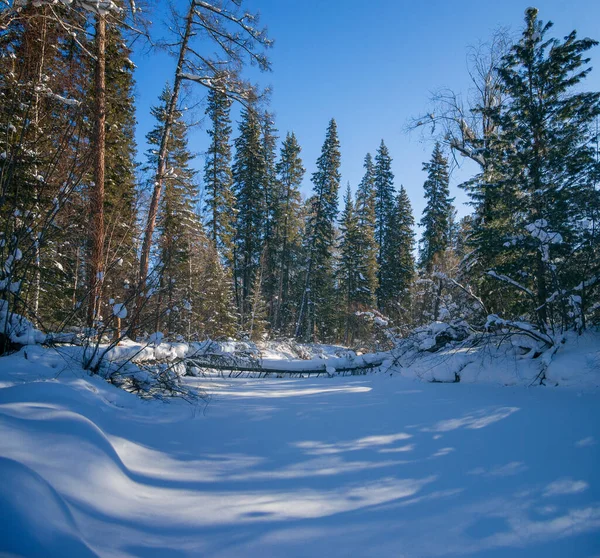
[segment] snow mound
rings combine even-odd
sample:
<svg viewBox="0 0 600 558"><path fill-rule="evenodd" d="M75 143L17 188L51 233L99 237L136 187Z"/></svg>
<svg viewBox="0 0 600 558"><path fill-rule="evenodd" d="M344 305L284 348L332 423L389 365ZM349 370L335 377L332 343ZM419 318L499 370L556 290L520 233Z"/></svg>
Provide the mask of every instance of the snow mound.
<svg viewBox="0 0 600 558"><path fill-rule="evenodd" d="M522 332L502 332L498 335L483 334L466 337L465 332L451 327L447 324L436 323L418 330L413 338L399 341L397 348L391 352L393 358L384 371L428 382L443 382L482 383L508 386L519 385L538 385L596 390L600 387L600 332L590 330L581 335L569 333L553 347L548 348L543 342Z"/></svg>
<svg viewBox="0 0 600 558"><path fill-rule="evenodd" d="M66 556L89 557L97 556L83 540L67 505L55 489L37 473L25 465L11 459L0 457L0 478L5 479L0 485L0 508L3 518L0 524L0 550L5 553L23 556L40 556L62 558Z"/></svg>

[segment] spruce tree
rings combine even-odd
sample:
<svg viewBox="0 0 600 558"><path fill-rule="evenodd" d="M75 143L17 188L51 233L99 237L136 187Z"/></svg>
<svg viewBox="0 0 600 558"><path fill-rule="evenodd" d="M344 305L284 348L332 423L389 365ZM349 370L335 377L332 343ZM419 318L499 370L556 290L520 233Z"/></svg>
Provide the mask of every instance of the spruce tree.
<svg viewBox="0 0 600 558"><path fill-rule="evenodd" d="M420 224L424 229L420 242L419 259L419 267L431 273L435 256L444 252L451 245L451 235L454 211L452 204L453 200L449 193L449 184L448 163L442 152L440 144L436 143L430 162L424 163L423 170L427 172L427 179L423 185L426 204Z"/></svg>
<svg viewBox="0 0 600 558"><path fill-rule="evenodd" d="M208 96L206 113L211 120L211 127L208 131L210 142L207 152L204 170L205 195L206 199L205 210L208 217L207 228L207 233L227 266L233 270L233 248L235 225L235 197L232 190L231 149L230 145L231 123L229 115L232 102L223 91L216 89L210 89Z"/></svg>
<svg viewBox="0 0 600 558"><path fill-rule="evenodd" d="M502 131L492 148L497 160L498 175L488 182L489 187L500 193L502 200L485 222L476 223L475 233L479 250L486 253L494 277L507 276L521 285L519 298L509 312L522 314L526 309L543 330L553 323L565 327L583 327L587 307L598 294L597 286L583 286L599 269L594 253L598 241L593 232L597 226L599 202L596 185L599 170L592 142L591 126L600 113L600 93L583 92L574 90L591 71L585 53L598 43L590 39L578 39L574 30L562 41L546 37L553 24L539 21L537 9L529 8L525 15L525 28L521 38L505 57L499 73L508 102L491 116ZM496 242L484 243L495 234Z"/></svg>
<svg viewBox="0 0 600 558"><path fill-rule="evenodd" d="M105 276L103 284L104 302L114 300L124 304L131 296L129 286L135 284L137 269L136 239L138 238L137 222L135 140L135 109L133 95L134 86L133 73L134 66L129 57L131 53L123 41L122 30L115 23L107 27L106 56L106 107L105 197L104 201L105 223ZM105 308L104 312L110 312L111 308Z"/></svg>
<svg viewBox="0 0 600 558"><path fill-rule="evenodd" d="M391 221L389 241L389 247L388 272L385 277L386 281L384 288L387 302L383 309L386 314L392 317L396 325L405 325L410 320L411 312L411 288L413 283L415 271L414 250L414 219L410 202L406 189L402 185L395 201L395 206Z"/></svg>
<svg viewBox="0 0 600 558"><path fill-rule="evenodd" d="M389 265L386 261L386 254L388 250L388 243L387 239L390 231L390 222L394 207L394 198L395 194L394 183L394 175L391 169L392 160L387 147L382 139L375 157L374 179L376 224L375 229L375 237L378 247L377 261L378 265L378 289L377 296L379 309L383 309L388 300L388 296L384 290L387 282L386 276L389 272Z"/></svg>
<svg viewBox="0 0 600 558"><path fill-rule="evenodd" d="M359 244L359 228L358 217L355 209L349 183L344 198L344 208L340 218L340 236L339 259L337 270L338 287L342 306L340 313L343 319L344 342L348 344L352 339L354 331L354 314L357 309L357 303L360 296L361 282L358 271L360 260L357 248Z"/></svg>
<svg viewBox="0 0 600 558"><path fill-rule="evenodd" d="M182 111L178 110L172 125L166 162L168 171L165 181L165 194L162 200L158 224L159 237L158 244L158 254L160 285L155 309L155 328L160 331L164 327L170 336L185 333L184 325L180 319L179 313L190 303L195 309L199 307L191 286L195 266L191 259L204 259L202 248L206 249L207 239L197 212L198 194L198 187L195 179L196 171L191 168L192 155L187 146L187 127L184 121ZM160 97L161 104L151 110L157 121L157 126L146 136L151 147L148 155L149 167L153 168L156 163L156 150L163 127L168 103L171 97L170 89L167 85Z"/></svg>
<svg viewBox="0 0 600 558"><path fill-rule="evenodd" d="M264 168L265 174L263 187L264 195L265 218L264 227L264 263L261 282L263 298L267 301L269 317L274 315L275 298L277 289L276 263L278 250L276 237L277 229L276 219L280 212L278 207L281 200L280 190L281 184L277 181L276 162L276 146L278 138L273 115L266 111L261 117L262 130L261 134L262 146L262 154L264 158Z"/></svg>
<svg viewBox="0 0 600 558"><path fill-rule="evenodd" d="M375 177L372 155L366 154L364 163L365 173L358 187L356 195L355 211L357 219L357 233L356 252L358 265L357 270L358 274L357 297L356 302L367 307L374 307L376 303L376 294L378 286L378 245L375 238L377 225L376 214Z"/></svg>
<svg viewBox="0 0 600 558"><path fill-rule="evenodd" d="M239 136L235 141L235 154L233 168L233 184L236 201L236 231L234 253L235 268L234 274L237 304L242 328L247 330L251 313L251 305L250 297L264 248L265 228L267 213L265 189L267 181L266 164L263 147L261 122L256 110L248 108L243 111L239 128Z"/></svg>
<svg viewBox="0 0 600 558"><path fill-rule="evenodd" d="M287 334L293 333L290 329L294 322L300 300L301 290L297 286L302 283L301 275L303 223L303 207L299 189L305 172L300 154L301 149L293 132L287 134L280 151L280 157L276 166L279 198L274 219L275 235L274 243L275 249L275 265L276 291L274 295L274 306L271 318L272 326L276 331Z"/></svg>
<svg viewBox="0 0 600 558"><path fill-rule="evenodd" d="M421 287L422 302L420 315L426 320L438 320L444 282L439 274L446 271L447 252L452 246L452 236L454 221L454 210L449 193L449 184L448 163L442 152L440 144L436 143L430 162L423 165L423 170L427 172L427 179L424 184L424 193L426 200L426 204L420 224L424 229L420 242L419 251L419 283Z"/></svg>
<svg viewBox="0 0 600 558"><path fill-rule="evenodd" d="M317 170L312 176L314 192L309 201L309 212L307 221L306 244L307 259L303 294L296 327L296 336L311 340L316 336L320 339L330 338L334 333L333 314L334 280L332 254L335 238L335 229L334 225L337 214L338 192L341 178L340 171L340 150L336 123L333 118L329 123L321 153L317 161Z"/></svg>

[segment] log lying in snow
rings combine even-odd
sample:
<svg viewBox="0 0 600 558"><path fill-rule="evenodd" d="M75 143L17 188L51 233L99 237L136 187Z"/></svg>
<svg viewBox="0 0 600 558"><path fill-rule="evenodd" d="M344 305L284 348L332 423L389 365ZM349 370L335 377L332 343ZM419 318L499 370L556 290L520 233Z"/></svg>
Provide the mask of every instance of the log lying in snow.
<svg viewBox="0 0 600 558"><path fill-rule="evenodd" d="M189 357L184 359L186 366L192 366L197 368L231 372L288 375L316 375L325 374L332 375L345 372L358 373L379 367L390 358L390 353L373 353L352 357L345 357L326 359L298 360L264 359L249 362L245 362L220 355L216 355L197 357Z"/></svg>

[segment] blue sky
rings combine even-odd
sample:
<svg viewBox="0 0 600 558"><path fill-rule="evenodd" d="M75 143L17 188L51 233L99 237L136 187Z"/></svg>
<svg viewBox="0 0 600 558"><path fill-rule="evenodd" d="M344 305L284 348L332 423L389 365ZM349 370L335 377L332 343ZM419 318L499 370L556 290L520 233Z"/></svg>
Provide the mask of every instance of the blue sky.
<svg viewBox="0 0 600 558"><path fill-rule="evenodd" d="M534 3L516 0L498 2L463 0L423 0L419 2L403 0L245 0L244 5L248 11L258 11L275 44L270 53L273 71L265 74L251 73L262 85L272 87L271 105L281 137L293 129L303 150L302 157L307 170L302 191L307 196L311 189L310 176L319 155L328 121L333 117L338 123L341 146L343 188L348 180L354 190L360 180L364 156L368 152L374 153L383 138L390 149L397 186L403 184L409 193L417 222L424 206L422 162L428 160L433 146L432 140L416 132L408 134L405 127L409 118L428 111L430 93L445 86L465 93L469 85L466 61L467 47L489 38L496 27L508 27L514 35L520 34L525 9L531 5L538 7L541 19L554 21L553 36L562 37L575 28L578 34L600 40L600 2L593 0L545 0ZM174 69L174 61L163 54L136 52L133 58L137 66L138 145L143 152L145 134L154 125L148 113ZM455 186L470 175L474 167L466 165L452 173L452 193L461 216L469 212L465 194ZM202 169L207 126L201 124L190 132L190 148L199 155L195 164ZM591 50L592 66L597 66L584 85L585 89L600 90L600 47ZM206 92L198 86L187 104L200 103ZM167 21L166 15L158 9L151 15L156 24ZM204 112L200 106L191 117L199 120ZM187 0L176 0L176 5L187 5ZM234 137L238 129L234 121Z"/></svg>

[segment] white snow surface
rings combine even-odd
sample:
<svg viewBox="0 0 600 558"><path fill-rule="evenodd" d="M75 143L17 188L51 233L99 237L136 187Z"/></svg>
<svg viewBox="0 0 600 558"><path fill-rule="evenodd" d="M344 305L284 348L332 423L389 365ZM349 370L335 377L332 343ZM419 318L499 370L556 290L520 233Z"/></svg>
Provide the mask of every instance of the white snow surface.
<svg viewBox="0 0 600 558"><path fill-rule="evenodd" d="M562 387L514 385L510 387L475 383L504 370L502 379L518 377L508 369L522 365L514 355L479 366L478 374L463 367L461 384L425 383L427 367L423 359L403 368L387 363L377 375L294 379L183 378L188 387L204 388L212 397L208 404L146 402L78 369L69 354L31 345L0 360L0 555L60 557L114 556L123 557L355 556L362 557L592 557L600 555L600 394L588 377L600 368L600 347L597 334L572 343L556 354L548 373L560 377ZM474 354L453 354L462 364ZM425 358L450 360L435 352ZM539 359L525 359L526 368Z"/></svg>

